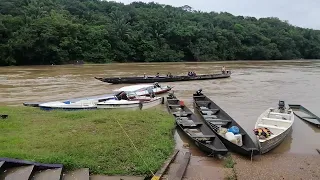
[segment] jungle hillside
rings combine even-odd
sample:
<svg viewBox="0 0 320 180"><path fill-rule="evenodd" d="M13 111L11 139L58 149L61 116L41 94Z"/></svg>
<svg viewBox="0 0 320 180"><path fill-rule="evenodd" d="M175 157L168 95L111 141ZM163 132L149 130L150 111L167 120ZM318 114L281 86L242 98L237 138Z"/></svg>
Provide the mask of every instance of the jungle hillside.
<svg viewBox="0 0 320 180"><path fill-rule="evenodd" d="M239 60L308 59L320 59L320 31L293 26L286 21L273 17L258 19L254 17L235 16L226 12L203 12L195 10L190 6L176 7L154 3L135 2L128 5L114 2L97 0L0 0L0 65L39 65L72 63L76 61L83 61L91 63L130 62L160 62L193 61Z"/></svg>

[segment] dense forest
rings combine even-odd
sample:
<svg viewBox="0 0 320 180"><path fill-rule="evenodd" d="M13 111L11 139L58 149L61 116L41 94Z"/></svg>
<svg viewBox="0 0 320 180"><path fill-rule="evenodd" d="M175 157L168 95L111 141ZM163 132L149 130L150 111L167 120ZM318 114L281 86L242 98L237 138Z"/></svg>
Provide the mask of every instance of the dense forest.
<svg viewBox="0 0 320 180"><path fill-rule="evenodd" d="M190 6L176 7L154 3L135 2L128 5L114 2L97 0L0 0L0 65L54 64L70 63L78 60L95 63L122 62L149 62L172 61L202 61L225 60L296 59L320 59L320 31L296 27L276 18L260 18L237 16L225 12L219 13L213 12L207 13L193 10Z"/></svg>

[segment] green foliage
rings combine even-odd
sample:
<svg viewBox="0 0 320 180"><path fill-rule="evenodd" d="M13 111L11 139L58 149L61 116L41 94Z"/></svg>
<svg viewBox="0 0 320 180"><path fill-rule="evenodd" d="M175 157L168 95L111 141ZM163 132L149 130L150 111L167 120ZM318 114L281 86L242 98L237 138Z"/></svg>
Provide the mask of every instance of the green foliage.
<svg viewBox="0 0 320 180"><path fill-rule="evenodd" d="M257 19L253 17L234 16L228 13L218 13L212 12L208 13L195 11L190 6L176 7L154 3L135 2L128 5L109 1L91 0L1 0L0 5L0 65L52 64L58 64L71 63L78 60L95 63L122 62L152 62L175 61L198 61L231 60L294 59L298 58L313 59L320 59L320 31L296 27L276 18L263 18Z"/></svg>
<svg viewBox="0 0 320 180"><path fill-rule="evenodd" d="M226 157L224 161L224 167L229 168L233 168L235 164L235 162L232 157L231 155L230 155Z"/></svg>
<svg viewBox="0 0 320 180"><path fill-rule="evenodd" d="M36 108L20 107L0 107L0 114L9 114L8 119L0 120L0 157L18 158L45 163L61 163L69 170L86 167L92 172L98 174L130 174L151 175L150 170L154 172L160 168L162 164L173 151L174 141L172 130L175 126L171 116L167 113L163 111L154 109L139 111L95 110L89 111L42 111ZM128 138L120 127L118 123L119 122L136 146L143 158L142 160Z"/></svg>

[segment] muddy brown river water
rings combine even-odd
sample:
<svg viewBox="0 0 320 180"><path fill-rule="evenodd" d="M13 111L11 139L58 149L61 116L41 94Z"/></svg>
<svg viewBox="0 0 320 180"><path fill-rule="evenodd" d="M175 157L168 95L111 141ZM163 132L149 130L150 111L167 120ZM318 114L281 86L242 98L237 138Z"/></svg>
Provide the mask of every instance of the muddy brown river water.
<svg viewBox="0 0 320 180"><path fill-rule="evenodd" d="M0 67L0 105L22 105L23 102L40 102L106 94L110 94L113 90L126 85L112 85L95 80L94 77L109 76L127 76L148 74L153 75L157 73L164 74L170 72L173 74L185 74L189 71L194 71L199 74L220 72L221 67L225 66L233 72L231 78L215 80L163 83L163 84L174 86L175 94L192 109L192 93L200 88L207 95L236 120L253 137L253 127L258 117L265 109L277 106L278 100L285 100L286 104L290 103L301 104L316 114L320 116L320 61L314 61L304 60L302 61L244 61L201 63L163 63L141 64L123 64L89 65L37 66ZM296 117L292 134L278 147L269 153L287 153L316 154L315 148L320 149L320 130L305 122ZM177 144L177 148L182 148L184 142L188 142L181 132L177 131L175 135ZM193 155L201 155L203 154L190 144L190 148Z"/></svg>

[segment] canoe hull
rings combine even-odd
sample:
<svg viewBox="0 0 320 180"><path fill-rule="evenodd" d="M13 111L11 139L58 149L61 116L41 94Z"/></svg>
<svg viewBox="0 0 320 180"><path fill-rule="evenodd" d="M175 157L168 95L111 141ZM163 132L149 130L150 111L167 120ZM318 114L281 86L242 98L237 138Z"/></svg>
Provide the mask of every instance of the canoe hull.
<svg viewBox="0 0 320 180"><path fill-rule="evenodd" d="M257 141L260 147L261 154L264 154L272 150L281 144L287 136L292 130L292 125L291 127L286 130L286 131L274 138L270 140L263 142L259 142L258 138Z"/></svg>
<svg viewBox="0 0 320 180"><path fill-rule="evenodd" d="M301 119L320 128L320 118L316 115L310 111L306 108L301 105L288 104L290 105L288 106L292 109L293 109L294 114ZM300 111L306 114L310 117L312 117L312 119L311 119L304 117L298 113L296 112L299 111Z"/></svg>
<svg viewBox="0 0 320 180"><path fill-rule="evenodd" d="M188 109L185 105L183 108L182 113L186 113L186 112L190 113L186 116L181 116L174 113L181 112L179 104L180 100L179 100L174 96L169 96L167 99L167 108L170 114L171 112L175 118L175 122L176 124L188 138L189 139L202 151L210 156L213 156L218 154L223 155L227 154L228 152L227 148L224 145L216 135L212 132L208 126L199 119L192 113L190 109ZM195 129L199 131L199 133L208 138L210 138L210 140L205 141L206 143L200 141L196 138L201 138L201 135L193 136L187 132L190 129ZM187 118L189 122L188 123L192 122L193 125L183 124L183 122L179 122L180 117L181 118ZM171 102L171 101L175 101L176 102Z"/></svg>
<svg viewBox="0 0 320 180"><path fill-rule="evenodd" d="M142 106L142 104L138 103L134 104L98 104L97 107L99 109L119 109L134 110L140 110Z"/></svg>
<svg viewBox="0 0 320 180"><path fill-rule="evenodd" d="M237 124L233 118L232 118L216 104L207 97L201 93L201 97L195 94L194 95L193 97L194 101L194 107L195 111L210 128L219 138L228 149L236 153L240 154L244 156L252 156L260 154L260 152L258 148L255 144L253 140L251 138L238 123ZM211 121L212 123L212 119L208 120L202 114L200 111L200 101L199 97L204 100L210 103L210 109L219 109L219 111L215 115L217 118L217 122L219 118L220 119L225 120L229 120L231 121L229 126L237 126L239 129L241 134L243 134L242 137L243 144L242 146L238 146L238 145L231 142L224 137L220 135L217 131L210 123Z"/></svg>
<svg viewBox="0 0 320 180"><path fill-rule="evenodd" d="M96 107L51 107L43 106L39 106L41 110L49 111L54 110L61 110L70 111L85 110L93 110L98 108Z"/></svg>
<svg viewBox="0 0 320 180"><path fill-rule="evenodd" d="M165 77L150 77L146 78L142 77L129 77L109 78L100 78L94 77L97 79L103 82L105 82L113 84L126 84L145 83L165 82L188 81L197 80L206 80L215 79L228 78L231 76L231 72L223 74L199 75L194 77L186 76Z"/></svg>
<svg viewBox="0 0 320 180"><path fill-rule="evenodd" d="M260 140L258 136L256 136L258 145L259 145L260 150L261 154L264 154L272 150L282 143L284 140L292 130L292 128L294 121L294 116L293 112L290 108L284 112L279 113L278 109L270 108L264 112L260 115L255 125L255 129L260 128L267 128L272 132L271 136L266 139L261 139Z"/></svg>

